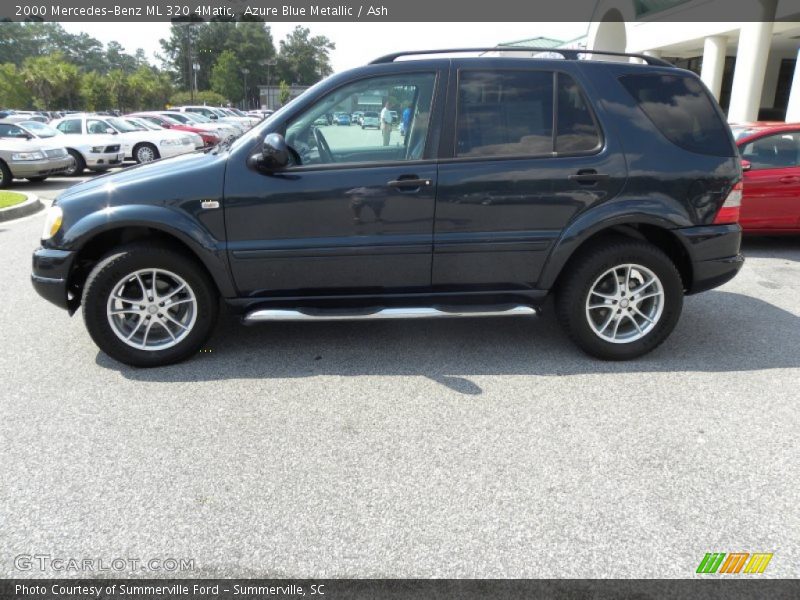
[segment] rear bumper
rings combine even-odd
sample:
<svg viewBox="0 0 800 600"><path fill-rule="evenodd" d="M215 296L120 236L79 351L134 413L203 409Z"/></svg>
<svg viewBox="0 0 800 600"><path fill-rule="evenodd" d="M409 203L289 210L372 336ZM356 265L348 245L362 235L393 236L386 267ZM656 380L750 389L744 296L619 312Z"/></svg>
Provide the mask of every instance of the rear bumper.
<svg viewBox="0 0 800 600"><path fill-rule="evenodd" d="M67 290L68 278L74 259L75 253L69 251L50 249L40 247L34 251L31 278L33 286L39 295L61 308L69 310L71 308Z"/></svg>
<svg viewBox="0 0 800 600"><path fill-rule="evenodd" d="M719 286L731 280L741 268L744 262L744 258L740 252L742 233L741 227L737 224L729 225L715 225L678 229L674 231L681 240L689 255L691 262L693 276L686 293L692 294L708 290Z"/></svg>

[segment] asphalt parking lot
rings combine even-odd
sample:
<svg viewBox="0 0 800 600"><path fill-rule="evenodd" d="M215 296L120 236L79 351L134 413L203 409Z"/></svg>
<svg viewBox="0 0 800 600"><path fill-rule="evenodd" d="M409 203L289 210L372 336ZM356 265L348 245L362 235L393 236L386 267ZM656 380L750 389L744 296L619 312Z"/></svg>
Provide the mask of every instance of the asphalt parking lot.
<svg viewBox="0 0 800 600"><path fill-rule="evenodd" d="M745 240L747 261L740 275L721 289L687 298L681 322L667 343L647 357L627 363L601 363L581 355L556 326L550 309L539 318L241 326L231 318L223 319L205 351L187 363L154 370L136 370L111 361L92 344L79 315L72 317L36 296L29 282L30 254L38 242L43 214L0 224L0 255L4 264L0 324L5 346L0 359L0 577L33 577L77 574L15 569L14 558L22 553L83 558L194 558L196 577L691 577L706 552L773 552L765 577L796 577L800 563L800 513L797 509L800 454L800 238ZM19 184L51 199L71 181L57 178L39 185Z"/></svg>

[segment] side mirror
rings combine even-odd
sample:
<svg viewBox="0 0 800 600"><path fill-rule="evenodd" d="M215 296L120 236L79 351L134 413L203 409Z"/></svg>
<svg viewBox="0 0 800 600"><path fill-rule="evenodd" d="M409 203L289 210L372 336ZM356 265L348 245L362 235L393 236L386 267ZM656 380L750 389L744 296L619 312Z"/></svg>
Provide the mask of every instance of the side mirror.
<svg viewBox="0 0 800 600"><path fill-rule="evenodd" d="M218 116L215 114L210 114L209 117L210 119L215 121L218 120Z"/></svg>
<svg viewBox="0 0 800 600"><path fill-rule="evenodd" d="M110 128L106 128L105 132L108 134L115 135L118 133L115 129L108 127Z"/></svg>
<svg viewBox="0 0 800 600"><path fill-rule="evenodd" d="M745 159L742 159L741 162L742 170L745 171L749 171L751 168L751 162Z"/></svg>
<svg viewBox="0 0 800 600"><path fill-rule="evenodd" d="M251 161L260 168L269 171L277 171L285 168L289 163L289 151L285 139L281 134L275 133L271 133L266 136L264 140L261 153L251 157Z"/></svg>

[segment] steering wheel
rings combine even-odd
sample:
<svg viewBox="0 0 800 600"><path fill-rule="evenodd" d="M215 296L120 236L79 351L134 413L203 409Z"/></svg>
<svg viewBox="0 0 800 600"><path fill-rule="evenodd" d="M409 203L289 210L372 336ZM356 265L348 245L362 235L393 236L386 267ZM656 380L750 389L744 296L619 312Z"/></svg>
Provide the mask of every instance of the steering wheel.
<svg viewBox="0 0 800 600"><path fill-rule="evenodd" d="M313 131L314 138L317 144L320 158L324 163L333 163L335 160L332 154L328 143L319 128L315 127Z"/></svg>

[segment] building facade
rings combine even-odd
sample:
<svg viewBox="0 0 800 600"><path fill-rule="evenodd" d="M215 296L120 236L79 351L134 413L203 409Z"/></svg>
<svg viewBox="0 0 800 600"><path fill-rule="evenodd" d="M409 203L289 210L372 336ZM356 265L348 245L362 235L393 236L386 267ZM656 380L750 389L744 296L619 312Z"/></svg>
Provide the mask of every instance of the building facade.
<svg viewBox="0 0 800 600"><path fill-rule="evenodd" d="M748 0L748 22L703 22L712 9L724 16L732 0L600 0L595 11L595 20L590 24L585 45L589 49L650 54L668 59L677 65L696 71L719 101L731 122L750 122L758 119L800 121L800 77L798 57L800 46L800 12L796 0Z"/></svg>

